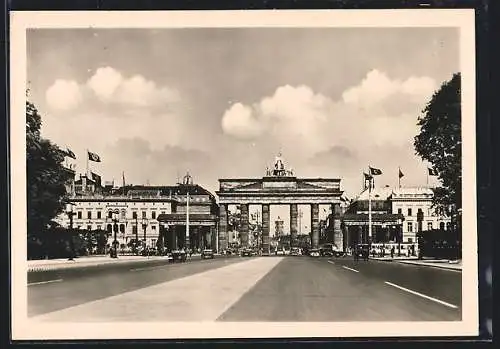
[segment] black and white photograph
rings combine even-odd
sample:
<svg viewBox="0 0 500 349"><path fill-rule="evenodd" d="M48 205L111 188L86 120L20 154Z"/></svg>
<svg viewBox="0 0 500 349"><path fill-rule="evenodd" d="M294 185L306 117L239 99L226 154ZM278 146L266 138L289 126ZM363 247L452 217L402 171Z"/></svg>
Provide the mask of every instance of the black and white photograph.
<svg viewBox="0 0 500 349"><path fill-rule="evenodd" d="M324 11L74 12L15 12L11 14L11 87L12 295L13 337L26 339L239 338L292 337L441 336L477 334L478 299L475 162L474 10Z"/></svg>

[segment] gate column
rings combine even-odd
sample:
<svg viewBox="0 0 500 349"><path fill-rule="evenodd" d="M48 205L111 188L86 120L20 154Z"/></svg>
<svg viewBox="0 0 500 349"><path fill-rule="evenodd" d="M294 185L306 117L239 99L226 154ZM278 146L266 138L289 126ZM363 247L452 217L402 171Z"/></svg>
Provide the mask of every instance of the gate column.
<svg viewBox="0 0 500 349"><path fill-rule="evenodd" d="M290 229L291 247L296 247L297 245L297 240L298 226L297 222L298 218L298 205L296 204L290 204Z"/></svg>
<svg viewBox="0 0 500 349"><path fill-rule="evenodd" d="M241 215L240 218L241 220L240 225L241 229L240 236L242 247L244 248L248 247L248 243L249 219L249 205L247 204L240 204L240 211Z"/></svg>
<svg viewBox="0 0 500 349"><path fill-rule="evenodd" d="M312 248L316 249L317 248L319 247L319 236L320 232L319 225L319 204L311 204L311 242Z"/></svg>
<svg viewBox="0 0 500 349"><path fill-rule="evenodd" d="M333 241L330 242L333 242L338 248L342 248L344 247L344 243L343 232L341 228L341 210L339 202L334 204L333 203L331 209L332 207L333 227Z"/></svg>
<svg viewBox="0 0 500 349"><path fill-rule="evenodd" d="M218 238L219 242L218 247L218 252L222 251L227 249L227 226L228 220L227 205L225 204L221 204L220 206L219 217L219 221ZM214 249L217 247L214 245L212 245L212 249ZM211 235L214 236L215 234Z"/></svg>
<svg viewBox="0 0 500 349"><path fill-rule="evenodd" d="M270 205L268 204L262 204L262 242L263 252L265 253L269 253L270 249L269 243L270 225Z"/></svg>

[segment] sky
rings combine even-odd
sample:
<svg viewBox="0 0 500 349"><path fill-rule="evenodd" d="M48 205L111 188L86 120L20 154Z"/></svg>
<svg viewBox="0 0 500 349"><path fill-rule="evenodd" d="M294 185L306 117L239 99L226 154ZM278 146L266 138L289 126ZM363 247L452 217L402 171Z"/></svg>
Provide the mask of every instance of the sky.
<svg viewBox="0 0 500 349"><path fill-rule="evenodd" d="M69 147L77 156L76 171L85 173L87 149L99 155L102 163L90 163L91 171L102 175L104 181L112 180L121 185L123 172L127 184L172 185L189 170L195 182L213 192L217 191L219 178L261 178L279 152L298 177L341 178L341 185L347 197L353 197L361 191L363 172L370 166L381 169L383 174L377 177L376 185L398 185L398 166L404 174L401 185L424 186L427 180L427 164L415 155L413 140L418 131L417 119L435 90L459 70L458 29L442 28L236 28L118 29L29 29L27 35L27 67L30 96L42 115L42 135L63 147Z"/></svg>

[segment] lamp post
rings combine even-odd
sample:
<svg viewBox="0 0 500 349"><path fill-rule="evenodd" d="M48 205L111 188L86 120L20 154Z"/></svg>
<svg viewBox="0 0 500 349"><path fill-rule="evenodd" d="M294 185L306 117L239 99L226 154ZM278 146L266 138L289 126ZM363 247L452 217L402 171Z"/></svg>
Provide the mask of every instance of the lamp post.
<svg viewBox="0 0 500 349"><path fill-rule="evenodd" d="M138 254L138 242L139 244L138 235L138 220L136 215L135 220L135 251L137 256Z"/></svg>
<svg viewBox="0 0 500 349"><path fill-rule="evenodd" d="M117 249L118 242L117 240L118 222L118 218L119 212L117 209L113 211L111 211L111 217L110 219L113 224L113 241L112 246L113 244L111 258L118 258Z"/></svg>
<svg viewBox="0 0 500 349"><path fill-rule="evenodd" d="M143 247L146 254L147 255L149 256L147 252L146 251L146 229L148 224L148 220L144 217L142 219L143 234L144 233Z"/></svg>
<svg viewBox="0 0 500 349"><path fill-rule="evenodd" d="M401 218L398 218L397 220L398 226L397 230L398 234L398 257L401 256L401 251L402 227L402 222Z"/></svg>
<svg viewBox="0 0 500 349"><path fill-rule="evenodd" d="M73 231L73 216L77 213L73 212L73 206L74 204L70 202L66 206L66 215L67 213L69 219L70 237L70 255L68 259L69 260L74 260L74 256L75 254L74 250Z"/></svg>

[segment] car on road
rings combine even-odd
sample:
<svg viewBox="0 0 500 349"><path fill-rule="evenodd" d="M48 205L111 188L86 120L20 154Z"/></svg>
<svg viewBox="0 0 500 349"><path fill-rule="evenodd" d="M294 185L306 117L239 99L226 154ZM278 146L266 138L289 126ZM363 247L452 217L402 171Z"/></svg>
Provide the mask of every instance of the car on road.
<svg viewBox="0 0 500 349"><path fill-rule="evenodd" d="M354 250L354 260L358 260L361 258L366 261L369 257L369 252L370 252L368 244L357 244Z"/></svg>
<svg viewBox="0 0 500 349"><path fill-rule="evenodd" d="M186 251L182 250L173 250L171 253L172 257L172 261L175 263L176 262L185 262L187 259L187 255Z"/></svg>
<svg viewBox="0 0 500 349"><path fill-rule="evenodd" d="M243 249L241 252L241 256L244 257L251 257L253 254L251 249Z"/></svg>
<svg viewBox="0 0 500 349"><path fill-rule="evenodd" d="M209 249L204 249L201 254L201 258L204 259L212 259L214 258L214 254L213 250Z"/></svg>
<svg viewBox="0 0 500 349"><path fill-rule="evenodd" d="M309 256L312 257L320 257L320 250L318 249L310 249L309 252Z"/></svg>
<svg viewBox="0 0 500 349"><path fill-rule="evenodd" d="M283 248L279 247L278 247L276 251L276 255L284 255L284 251Z"/></svg>
<svg viewBox="0 0 500 349"><path fill-rule="evenodd" d="M291 248L291 250L290 254L293 256L299 256L301 255L300 248L296 247L292 247L294 248Z"/></svg>

